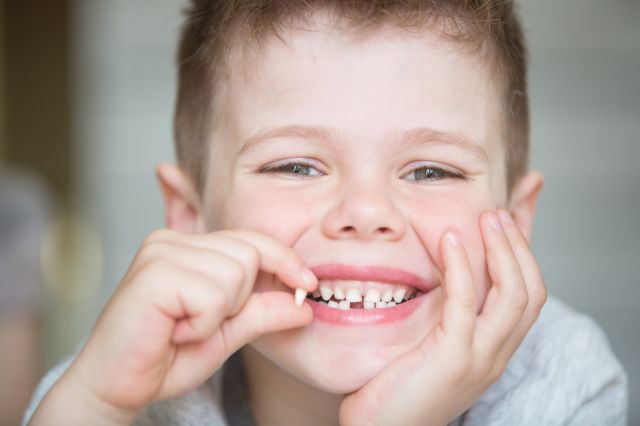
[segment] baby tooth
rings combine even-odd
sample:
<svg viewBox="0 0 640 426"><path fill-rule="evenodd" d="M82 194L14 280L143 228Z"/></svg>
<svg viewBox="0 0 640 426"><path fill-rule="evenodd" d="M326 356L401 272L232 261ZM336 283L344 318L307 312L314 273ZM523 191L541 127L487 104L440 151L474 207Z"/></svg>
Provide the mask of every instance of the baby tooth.
<svg viewBox="0 0 640 426"><path fill-rule="evenodd" d="M387 290L385 290L381 297L381 301L386 302L388 302L392 300L393 296L393 290L389 289Z"/></svg>
<svg viewBox="0 0 640 426"><path fill-rule="evenodd" d="M406 289L400 289L396 291L395 291L393 295L393 298L396 303L400 303L403 299L404 296L406 292Z"/></svg>
<svg viewBox="0 0 640 426"><path fill-rule="evenodd" d="M333 291L328 287L321 286L320 289L321 296L324 301L326 301L330 300L333 295Z"/></svg>
<svg viewBox="0 0 640 426"><path fill-rule="evenodd" d="M379 301L381 302L376 302L375 305L376 308L385 308L387 307L387 303L383 301Z"/></svg>
<svg viewBox="0 0 640 426"><path fill-rule="evenodd" d="M343 300L338 303L338 308L344 310L349 310L350 308L350 302L346 301L347 300Z"/></svg>
<svg viewBox="0 0 640 426"><path fill-rule="evenodd" d="M366 300L363 304L364 309L373 309L375 307L375 303L373 302L366 302Z"/></svg>
<svg viewBox="0 0 640 426"><path fill-rule="evenodd" d="M353 303L356 302L361 302L362 300L362 296L359 290L354 288L347 290L346 297L346 301Z"/></svg>
<svg viewBox="0 0 640 426"><path fill-rule="evenodd" d="M332 300L328 302L328 306L332 308L338 308L338 302Z"/></svg>
<svg viewBox="0 0 640 426"><path fill-rule="evenodd" d="M345 294L342 288L338 286L337 285L334 289L334 295L335 299L340 300L344 300L345 298Z"/></svg>
<svg viewBox="0 0 640 426"><path fill-rule="evenodd" d="M390 301L392 302L388 302L387 305L387 307L391 307L396 306L396 302Z"/></svg>
<svg viewBox="0 0 640 426"><path fill-rule="evenodd" d="M366 294L365 299L364 297L365 302L370 302L375 303L379 301L380 301L380 293L378 290L374 289L369 289Z"/></svg>
<svg viewBox="0 0 640 426"><path fill-rule="evenodd" d="M302 306L306 297L307 296L307 292L299 288L295 290L295 304L298 306Z"/></svg>

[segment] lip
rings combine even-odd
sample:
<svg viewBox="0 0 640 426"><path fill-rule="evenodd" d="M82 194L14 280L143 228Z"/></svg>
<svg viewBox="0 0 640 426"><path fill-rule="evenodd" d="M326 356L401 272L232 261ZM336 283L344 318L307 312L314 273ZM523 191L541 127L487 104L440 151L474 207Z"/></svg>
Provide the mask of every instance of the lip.
<svg viewBox="0 0 640 426"><path fill-rule="evenodd" d="M350 265L342 264L325 264L316 266L310 268L319 280L332 280L330 279L369 281L373 281L394 284L405 284L426 292L430 291L435 287L434 283L415 274L407 271L396 268L383 266Z"/></svg>
<svg viewBox="0 0 640 426"><path fill-rule="evenodd" d="M359 266L340 264L326 264L313 267L311 269L319 280L328 280L333 279L371 281L381 282L391 284L403 284L412 286L418 289L422 294L415 298L390 308L360 309L343 310L329 307L328 305L311 300L307 300L313 310L314 320L335 325L348 326L366 326L387 324L403 320L411 315L424 301L427 295L435 286L432 282L422 278L410 272L391 267L379 266Z"/></svg>

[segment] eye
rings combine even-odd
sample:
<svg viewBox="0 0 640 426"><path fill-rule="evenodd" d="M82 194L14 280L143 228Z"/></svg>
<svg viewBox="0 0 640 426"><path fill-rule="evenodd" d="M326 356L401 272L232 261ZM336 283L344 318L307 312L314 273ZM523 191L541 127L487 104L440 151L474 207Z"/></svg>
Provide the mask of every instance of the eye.
<svg viewBox="0 0 640 426"><path fill-rule="evenodd" d="M404 176L410 181L423 182L434 181L438 181L449 178L456 179L465 179L465 177L459 173L454 172L446 170L442 168L430 166L416 168Z"/></svg>
<svg viewBox="0 0 640 426"><path fill-rule="evenodd" d="M319 172L316 168L309 164L298 161L293 162L281 163L272 165L268 165L260 169L259 172L264 173L279 173L297 176L308 177L313 177L322 176L324 173Z"/></svg>

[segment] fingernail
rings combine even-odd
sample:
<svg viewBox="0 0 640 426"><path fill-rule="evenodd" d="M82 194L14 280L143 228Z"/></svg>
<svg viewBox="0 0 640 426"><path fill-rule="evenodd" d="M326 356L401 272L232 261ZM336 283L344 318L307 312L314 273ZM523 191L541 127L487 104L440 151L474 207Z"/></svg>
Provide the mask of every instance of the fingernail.
<svg viewBox="0 0 640 426"><path fill-rule="evenodd" d="M459 246L459 239L457 235L454 231L449 231L446 236L449 241L451 245L455 246Z"/></svg>
<svg viewBox="0 0 640 426"><path fill-rule="evenodd" d="M297 288L295 292L295 303L298 307L302 306L307 295L307 292L299 288Z"/></svg>
<svg viewBox="0 0 640 426"><path fill-rule="evenodd" d="M303 267L301 271L301 277L304 283L311 287L313 287L317 285L317 279L315 275L314 275L312 271L305 267Z"/></svg>
<svg viewBox="0 0 640 426"><path fill-rule="evenodd" d="M513 220L509 212L505 210L501 209L499 211L498 209L498 214L501 220L505 223L512 224L513 222Z"/></svg>
<svg viewBox="0 0 640 426"><path fill-rule="evenodd" d="M502 226L499 221L497 215L491 212L488 216L487 220L488 220L490 226L497 231L502 232L503 230Z"/></svg>

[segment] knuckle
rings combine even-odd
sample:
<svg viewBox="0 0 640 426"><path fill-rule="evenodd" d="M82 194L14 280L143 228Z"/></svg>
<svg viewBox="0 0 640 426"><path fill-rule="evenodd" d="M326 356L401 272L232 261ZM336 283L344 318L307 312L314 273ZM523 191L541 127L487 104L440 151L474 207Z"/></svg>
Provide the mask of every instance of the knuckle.
<svg viewBox="0 0 640 426"><path fill-rule="evenodd" d="M529 294L525 291L515 291L512 295L511 300L512 298L512 306L519 312L524 312L529 304Z"/></svg>
<svg viewBox="0 0 640 426"><path fill-rule="evenodd" d="M227 270L228 279L234 283L242 283L245 279L246 275L244 269L241 264L237 261L232 259L229 263Z"/></svg>

